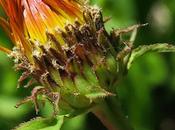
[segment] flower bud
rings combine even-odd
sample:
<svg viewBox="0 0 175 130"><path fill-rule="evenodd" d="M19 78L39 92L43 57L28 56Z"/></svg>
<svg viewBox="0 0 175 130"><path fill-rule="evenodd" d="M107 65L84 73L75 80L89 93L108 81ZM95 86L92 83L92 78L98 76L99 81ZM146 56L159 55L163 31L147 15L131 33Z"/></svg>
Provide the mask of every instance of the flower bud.
<svg viewBox="0 0 175 130"><path fill-rule="evenodd" d="M15 66L17 70L22 70L23 74L19 79L19 85L28 78L32 80L26 85L28 86L32 85L33 81L40 85L33 88L32 95L20 102L16 107L31 100L34 104L37 113L39 111L38 104L38 97L47 98L53 105L55 112L59 110L68 113L76 110L87 109L97 104L104 98L108 96L113 96L114 87L119 79L119 75L124 71L119 64L124 62L125 54L128 54L126 46L122 47L119 38L122 33L125 33L130 30L119 31L113 30L110 34L105 30L104 21L101 10L96 7L90 6L79 0L4 0L0 0L0 3L10 20L5 20L1 18L0 23L7 31L14 44L14 49L11 51L1 47L1 50L8 52L15 62Z"/></svg>

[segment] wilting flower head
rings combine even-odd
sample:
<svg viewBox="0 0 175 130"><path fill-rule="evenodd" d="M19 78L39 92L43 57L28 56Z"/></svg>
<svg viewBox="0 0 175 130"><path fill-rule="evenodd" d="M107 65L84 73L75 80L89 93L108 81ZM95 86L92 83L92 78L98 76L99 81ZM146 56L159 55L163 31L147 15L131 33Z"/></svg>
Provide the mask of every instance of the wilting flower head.
<svg viewBox="0 0 175 130"><path fill-rule="evenodd" d="M79 109L89 108L95 104L101 99L112 94L111 93L114 89L119 74L124 72L123 68L120 68L120 61L124 62L122 59L127 51L126 47L121 53L117 53L123 49L119 45L119 35L126 32L126 30L120 31L112 31L110 35L106 31L104 25L104 20L101 13L101 10L96 7L92 7L79 0L0 0L0 3L9 18L7 20L0 17L0 24L9 35L15 45L14 49L11 51L3 47L0 47L1 50L6 52L15 60L15 66L17 70L23 70L23 73L19 80L19 84L28 78L32 78L26 86L30 86L34 81L37 82L38 86L34 88L30 97L28 97L18 104L19 105L29 101L33 101L38 112L38 95L48 99L53 105L56 112L58 108L65 111L70 112Z"/></svg>

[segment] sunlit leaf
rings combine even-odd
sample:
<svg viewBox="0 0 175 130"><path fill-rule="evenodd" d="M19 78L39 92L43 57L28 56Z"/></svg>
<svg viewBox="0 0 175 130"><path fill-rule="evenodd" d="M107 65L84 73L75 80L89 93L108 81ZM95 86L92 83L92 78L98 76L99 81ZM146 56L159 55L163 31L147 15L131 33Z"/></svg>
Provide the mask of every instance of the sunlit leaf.
<svg viewBox="0 0 175 130"><path fill-rule="evenodd" d="M60 130L62 125L64 121L64 116L60 116L56 118L37 118L27 122L21 124L13 130Z"/></svg>

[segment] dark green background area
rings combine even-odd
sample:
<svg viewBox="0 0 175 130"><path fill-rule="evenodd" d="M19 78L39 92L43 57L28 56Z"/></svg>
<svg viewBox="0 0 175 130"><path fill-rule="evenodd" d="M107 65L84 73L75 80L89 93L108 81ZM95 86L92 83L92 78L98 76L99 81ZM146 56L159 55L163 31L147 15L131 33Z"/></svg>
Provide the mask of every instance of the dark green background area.
<svg viewBox="0 0 175 130"><path fill-rule="evenodd" d="M117 88L124 112L129 119L130 123L134 126L135 130L175 130L175 54L169 53L160 54L154 53L150 53L137 60L129 72L128 76L123 80ZM108 31L113 28L120 28L139 23L149 23L149 25L139 30L135 45L156 43L158 42L175 43L175 0L92 0L91 2L101 7L105 16L109 16L113 18L106 24ZM16 88L18 79L20 74L13 71L13 63L4 53L0 52L0 130L9 130L20 123L28 120L36 116L35 114L34 107L30 103L22 106L18 109L14 108L15 104L21 99L30 94L31 89ZM62 130L105 130L104 126L91 114L83 115L65 123ZM0 44L12 49L12 45L2 30L0 28ZM48 106L39 114L44 115L48 115L50 111ZM4 15L1 11L0 15Z"/></svg>

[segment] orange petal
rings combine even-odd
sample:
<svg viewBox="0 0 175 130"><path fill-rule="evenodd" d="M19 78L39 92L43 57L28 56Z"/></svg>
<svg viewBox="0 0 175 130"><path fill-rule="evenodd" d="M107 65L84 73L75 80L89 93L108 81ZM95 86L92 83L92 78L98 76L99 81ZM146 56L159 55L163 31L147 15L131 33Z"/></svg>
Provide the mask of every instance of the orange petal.
<svg viewBox="0 0 175 130"><path fill-rule="evenodd" d="M12 51L7 48L6 48L2 46L0 46L0 51L2 51L8 54L10 54Z"/></svg>

